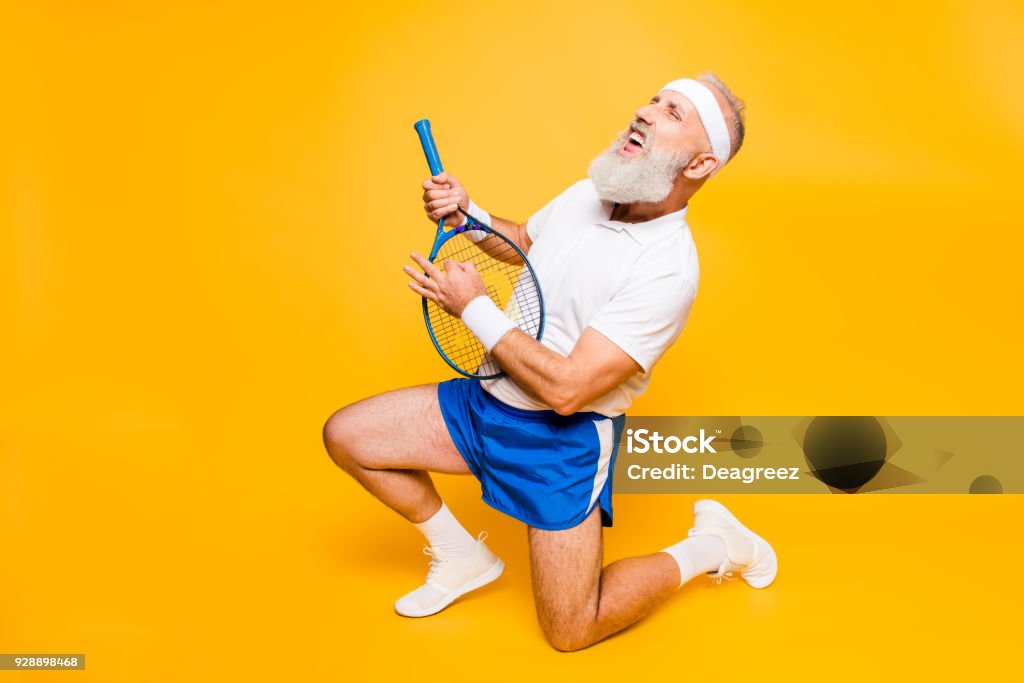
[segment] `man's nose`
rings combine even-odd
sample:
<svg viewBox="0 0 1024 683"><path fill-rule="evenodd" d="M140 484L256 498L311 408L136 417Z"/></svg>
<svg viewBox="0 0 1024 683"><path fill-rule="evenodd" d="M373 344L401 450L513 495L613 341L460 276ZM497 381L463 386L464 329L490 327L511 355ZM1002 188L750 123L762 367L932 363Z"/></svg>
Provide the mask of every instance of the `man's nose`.
<svg viewBox="0 0 1024 683"><path fill-rule="evenodd" d="M648 125L652 124L653 118L652 119L654 104L649 104L639 108L635 112L636 119Z"/></svg>

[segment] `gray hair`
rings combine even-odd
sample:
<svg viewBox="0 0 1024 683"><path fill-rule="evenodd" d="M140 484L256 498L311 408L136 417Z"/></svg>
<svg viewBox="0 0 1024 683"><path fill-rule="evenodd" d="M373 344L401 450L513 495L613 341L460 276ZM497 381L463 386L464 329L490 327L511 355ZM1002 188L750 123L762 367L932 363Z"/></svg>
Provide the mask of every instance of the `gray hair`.
<svg viewBox="0 0 1024 683"><path fill-rule="evenodd" d="M713 72L703 72L695 79L713 87L719 91L730 105L730 110L726 117L733 140L732 149L730 159L736 156L743 142L745 134L745 126L743 112L746 107L745 102L734 95L728 87Z"/></svg>

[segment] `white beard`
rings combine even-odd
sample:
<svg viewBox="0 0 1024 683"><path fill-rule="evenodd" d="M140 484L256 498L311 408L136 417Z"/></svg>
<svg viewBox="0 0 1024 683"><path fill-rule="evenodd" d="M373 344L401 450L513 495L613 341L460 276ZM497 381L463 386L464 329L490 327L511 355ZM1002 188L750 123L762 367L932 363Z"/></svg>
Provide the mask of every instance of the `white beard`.
<svg viewBox="0 0 1024 683"><path fill-rule="evenodd" d="M638 156L630 158L619 155L618 151L627 140L630 132L628 128L610 147L591 162L588 173L600 198L606 201L619 204L656 203L663 201L671 193L677 173L690 161L690 156L647 148Z"/></svg>

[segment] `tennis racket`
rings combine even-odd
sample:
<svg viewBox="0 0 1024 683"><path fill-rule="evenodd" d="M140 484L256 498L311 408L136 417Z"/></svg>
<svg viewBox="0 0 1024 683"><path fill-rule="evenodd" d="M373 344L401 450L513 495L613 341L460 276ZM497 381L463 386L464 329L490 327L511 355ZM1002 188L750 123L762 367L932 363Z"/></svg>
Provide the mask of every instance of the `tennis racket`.
<svg viewBox="0 0 1024 683"><path fill-rule="evenodd" d="M542 294L535 274L524 253L515 243L459 208L467 221L461 226L445 231L444 216L440 219L429 259L442 272L446 260L472 264L483 279L488 296L523 332L538 340L542 338L544 326L544 308ZM500 377L504 372L460 319L445 312L434 302L424 297L422 302L423 316L432 341L443 359L455 370L465 376L476 379L490 379ZM423 119L414 124L432 175L440 174L443 170L431 131L429 120Z"/></svg>

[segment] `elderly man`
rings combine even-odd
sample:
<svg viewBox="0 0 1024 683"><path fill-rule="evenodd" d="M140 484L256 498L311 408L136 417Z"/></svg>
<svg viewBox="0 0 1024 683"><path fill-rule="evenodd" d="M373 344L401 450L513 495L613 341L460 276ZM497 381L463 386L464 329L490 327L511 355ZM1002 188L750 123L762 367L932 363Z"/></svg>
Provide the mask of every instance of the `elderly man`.
<svg viewBox="0 0 1024 683"><path fill-rule="evenodd" d="M778 565L773 549L716 501L698 500L688 537L663 551L602 565L602 526L612 525L611 474L627 408L647 386L653 366L681 334L696 296L699 273L696 249L685 219L689 200L736 153L743 142L742 104L714 74L670 82L649 103L636 110L635 119L610 148L592 162L587 179L576 183L522 224L491 216L474 204L457 178L443 173L423 182L425 209L431 220L460 224L459 206L515 241L530 258L545 297L549 320L542 343L523 333L486 297L480 277L472 268L448 268L442 273L420 255L412 254L418 269L406 265L411 289L461 319L506 372L502 378L482 382L462 379L399 390L369 398L335 412L324 427L324 443L333 460L380 500L417 526L427 539L432 562L425 584L394 603L397 613L418 618L439 612L461 595L498 579L505 566L482 541L468 534L441 500L427 472L473 474L480 480L485 502L527 524L536 604L540 625L552 646L565 651L584 648L632 624L693 577L710 572L718 579L738 573L751 587L764 588L774 580Z"/></svg>

